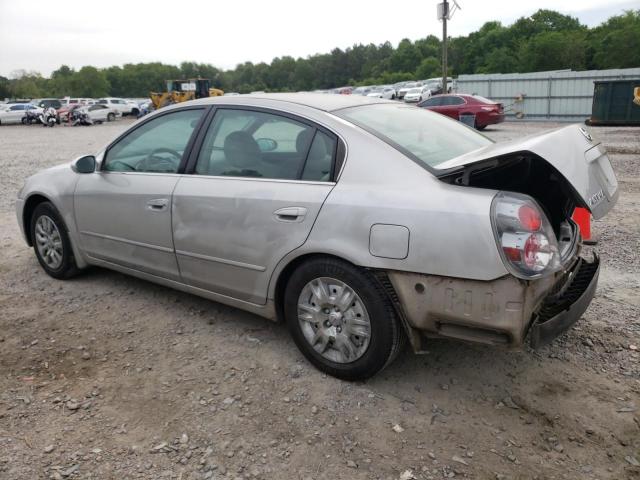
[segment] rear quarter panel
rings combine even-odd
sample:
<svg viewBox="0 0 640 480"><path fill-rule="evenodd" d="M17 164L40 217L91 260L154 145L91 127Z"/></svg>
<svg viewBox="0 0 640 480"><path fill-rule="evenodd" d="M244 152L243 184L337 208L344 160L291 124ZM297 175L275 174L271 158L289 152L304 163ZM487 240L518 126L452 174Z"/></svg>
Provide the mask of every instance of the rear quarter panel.
<svg viewBox="0 0 640 480"><path fill-rule="evenodd" d="M449 185L439 181L429 172L393 148L367 132L352 126L342 128L348 147L348 153L343 171L336 186L329 195L305 244L282 261L280 269L295 257L309 253L327 253L343 258L355 264L367 267L482 280L495 279L507 273L497 250L490 221L490 205L496 191ZM405 259L393 259L373 256L370 252L370 231L374 224L402 225L409 230L409 251Z"/></svg>

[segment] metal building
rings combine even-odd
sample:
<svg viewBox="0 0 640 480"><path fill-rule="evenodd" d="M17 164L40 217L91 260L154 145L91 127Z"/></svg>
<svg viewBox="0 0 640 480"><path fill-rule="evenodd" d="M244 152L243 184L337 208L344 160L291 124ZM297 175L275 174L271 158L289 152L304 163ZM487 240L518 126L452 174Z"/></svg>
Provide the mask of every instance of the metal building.
<svg viewBox="0 0 640 480"><path fill-rule="evenodd" d="M631 79L640 77L640 68L581 71L563 70L525 73L460 75L454 82L454 92L481 95L504 104L506 114L508 119L522 118L528 120L583 121L591 116L595 80Z"/></svg>

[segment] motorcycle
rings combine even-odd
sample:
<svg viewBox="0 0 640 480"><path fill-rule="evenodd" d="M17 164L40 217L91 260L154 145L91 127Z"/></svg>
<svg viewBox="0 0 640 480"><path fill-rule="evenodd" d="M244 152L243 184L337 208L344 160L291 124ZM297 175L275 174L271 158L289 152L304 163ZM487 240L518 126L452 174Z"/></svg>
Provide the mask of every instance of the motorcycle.
<svg viewBox="0 0 640 480"><path fill-rule="evenodd" d="M49 107L43 111L38 118L45 128L46 126L52 127L56 125L57 119L57 112L53 107Z"/></svg>
<svg viewBox="0 0 640 480"><path fill-rule="evenodd" d="M89 126L94 124L87 111L79 108L80 109L73 110L70 115L71 123L72 126Z"/></svg>
<svg viewBox="0 0 640 480"><path fill-rule="evenodd" d="M26 125L30 125L34 123L38 123L39 121L39 114L32 110L27 110L24 117L22 119L22 123Z"/></svg>

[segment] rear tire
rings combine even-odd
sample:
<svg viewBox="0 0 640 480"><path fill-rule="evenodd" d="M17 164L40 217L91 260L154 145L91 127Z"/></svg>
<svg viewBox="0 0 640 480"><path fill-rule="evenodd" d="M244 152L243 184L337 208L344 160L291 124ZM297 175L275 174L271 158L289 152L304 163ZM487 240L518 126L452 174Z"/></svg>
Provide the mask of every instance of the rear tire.
<svg viewBox="0 0 640 480"><path fill-rule="evenodd" d="M47 274L56 279L67 279L77 274L79 270L76 263L65 223L56 208L49 202L44 202L36 205L29 224L34 251L40 264Z"/></svg>
<svg viewBox="0 0 640 480"><path fill-rule="evenodd" d="M395 359L405 343L405 334L396 316L393 306L384 289L371 273L341 260L323 257L318 257L301 264L289 278L284 295L284 313L287 324L294 341L305 357L321 371L338 378L351 381L367 379L379 372ZM316 291L324 292L321 296L315 295Z"/></svg>
<svg viewBox="0 0 640 480"><path fill-rule="evenodd" d="M114 121L115 119L115 114L113 113L109 113L107 116L107 121L110 122Z"/></svg>
<svg viewBox="0 0 640 480"><path fill-rule="evenodd" d="M476 129L482 131L483 129L484 131L487 126L488 125L476 125Z"/></svg>

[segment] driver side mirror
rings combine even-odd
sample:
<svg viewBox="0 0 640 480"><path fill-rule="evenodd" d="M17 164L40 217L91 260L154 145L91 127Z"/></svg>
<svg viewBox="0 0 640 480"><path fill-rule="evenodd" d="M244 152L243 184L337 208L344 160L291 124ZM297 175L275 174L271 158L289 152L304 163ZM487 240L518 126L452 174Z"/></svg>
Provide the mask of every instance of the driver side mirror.
<svg viewBox="0 0 640 480"><path fill-rule="evenodd" d="M94 173L96 168L96 160L95 156L91 155L87 155L79 158L72 165L72 169L77 173L85 174L86 173Z"/></svg>

